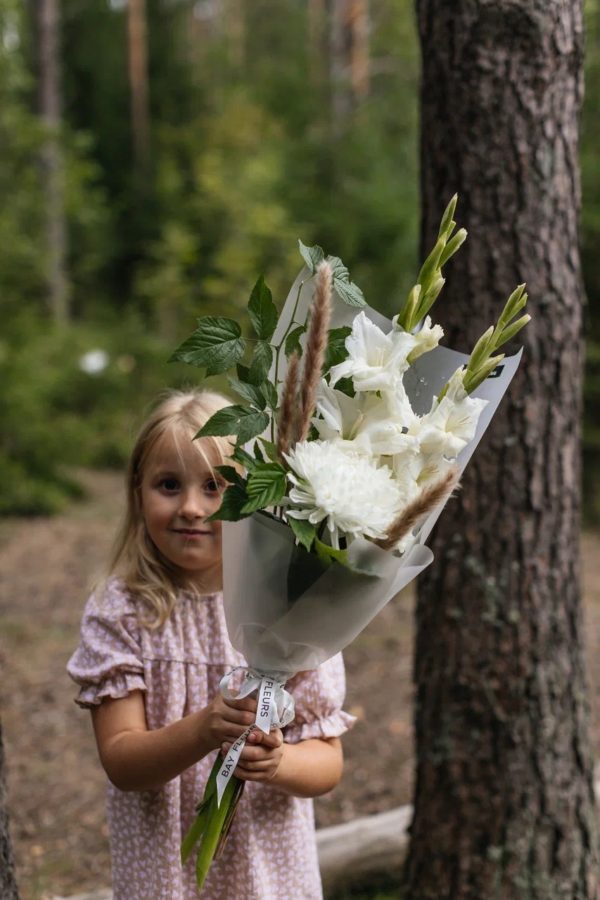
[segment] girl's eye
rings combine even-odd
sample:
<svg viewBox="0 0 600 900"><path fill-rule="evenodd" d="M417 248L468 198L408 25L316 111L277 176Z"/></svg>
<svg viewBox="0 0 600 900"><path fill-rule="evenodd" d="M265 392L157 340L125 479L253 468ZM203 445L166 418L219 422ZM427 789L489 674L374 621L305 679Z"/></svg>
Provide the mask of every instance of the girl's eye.
<svg viewBox="0 0 600 900"><path fill-rule="evenodd" d="M178 490L180 486L179 482L176 478L171 477L162 479L159 486L168 492L173 492Z"/></svg>
<svg viewBox="0 0 600 900"><path fill-rule="evenodd" d="M225 485L220 481L210 478L205 484L205 489L210 493L220 493L224 489Z"/></svg>

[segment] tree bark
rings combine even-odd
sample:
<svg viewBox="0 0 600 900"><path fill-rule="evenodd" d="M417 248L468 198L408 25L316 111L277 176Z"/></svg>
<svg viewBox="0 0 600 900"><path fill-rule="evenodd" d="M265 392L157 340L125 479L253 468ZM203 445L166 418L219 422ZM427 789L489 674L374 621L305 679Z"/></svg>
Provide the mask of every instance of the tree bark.
<svg viewBox="0 0 600 900"><path fill-rule="evenodd" d="M48 130L42 150L42 161L46 199L46 232L47 242L49 307L56 322L65 322L69 316L68 282L66 273L67 239L64 194L64 167L59 137L61 122L61 108L59 32L60 9L58 0L39 0L37 7L37 30L40 115Z"/></svg>
<svg viewBox="0 0 600 900"><path fill-rule="evenodd" d="M145 0L128 0L128 52L129 80L131 104L131 121L134 158L140 169L146 169L149 159L150 123L149 103L147 31L146 6Z"/></svg>
<svg viewBox="0 0 600 900"><path fill-rule="evenodd" d="M15 877L14 862L10 838L5 783L5 764L2 725L0 720L0 899L5 900L19 900L19 896Z"/></svg>
<svg viewBox="0 0 600 900"><path fill-rule="evenodd" d="M408 898L495 900L569 900L598 897L597 843L583 645L579 575L580 449L583 293L578 246L579 209L578 125L582 94L582 2L555 0L416 0L422 50L422 235L424 252L433 246L442 209L456 190L460 197L457 218L471 237L448 267L450 278L436 309L449 346L468 352L476 339L497 317L505 298L516 284L527 280L533 319L522 334L525 349L522 366L490 430L466 471L461 494L445 511L433 543L436 562L419 584L415 656L417 772L411 844L405 875Z"/></svg>

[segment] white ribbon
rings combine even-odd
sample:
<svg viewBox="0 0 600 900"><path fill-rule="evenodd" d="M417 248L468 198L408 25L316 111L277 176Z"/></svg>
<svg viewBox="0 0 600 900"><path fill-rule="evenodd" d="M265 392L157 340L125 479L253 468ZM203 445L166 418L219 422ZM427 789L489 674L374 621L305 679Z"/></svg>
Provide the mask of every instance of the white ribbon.
<svg viewBox="0 0 600 900"><path fill-rule="evenodd" d="M276 673L265 673L250 669L245 670L246 676L238 693L230 691L229 684L233 675L243 667L237 667L223 677L220 683L220 692L225 699L242 699L258 691L257 709L255 723L249 726L230 748L224 760L216 779L218 806L220 804L225 788L235 769L250 733L257 727L267 735L272 727L283 728L294 719L294 699L284 688L286 676Z"/></svg>

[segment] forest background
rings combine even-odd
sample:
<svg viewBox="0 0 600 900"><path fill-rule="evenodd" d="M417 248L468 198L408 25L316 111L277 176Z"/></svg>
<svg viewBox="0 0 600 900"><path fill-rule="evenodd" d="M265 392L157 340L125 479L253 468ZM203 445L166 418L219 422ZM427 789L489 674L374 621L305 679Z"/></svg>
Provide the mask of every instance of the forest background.
<svg viewBox="0 0 600 900"><path fill-rule="evenodd" d="M373 306L391 315L397 310L417 271L419 231L418 115L419 53L412 5L402 0L358 0L343 4L322 0L145 0L36 0L0 0L0 322L0 468L0 513L21 515L50 514L84 490L74 473L78 466L120 468L149 401L163 388L195 382L190 368L166 362L172 349L194 328L196 316L214 312L233 316L245 304L257 276L263 272L279 304L301 265L297 238L341 257ZM600 253L600 171L597 149L600 101L600 1L587 0L586 92L581 149L583 192L582 240L587 306L587 360L585 386L584 494L588 523L600 522Z"/></svg>

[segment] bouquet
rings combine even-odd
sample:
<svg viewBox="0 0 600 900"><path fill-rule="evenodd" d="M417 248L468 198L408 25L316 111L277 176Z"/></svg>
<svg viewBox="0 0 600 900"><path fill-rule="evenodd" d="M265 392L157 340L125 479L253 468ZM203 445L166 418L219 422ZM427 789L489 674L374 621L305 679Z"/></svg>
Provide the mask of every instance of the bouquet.
<svg viewBox="0 0 600 900"><path fill-rule="evenodd" d="M230 640L249 662L239 697L258 693L257 721L213 767L197 816L181 847L184 862L198 841L197 882L201 887L213 857L222 848L244 785L232 775L251 728L285 727L293 717L293 701L284 684L295 673L315 667L348 645L394 595L434 560L425 541L517 369L521 353L508 358L497 351L527 323L525 285L520 285L510 296L496 324L481 336L469 357L439 346L444 331L428 315L444 284L442 268L466 239L465 229L455 230L456 195L443 214L437 241L399 313L390 322L368 306L339 257L326 257L322 249L298 244L305 263L279 315L263 277L256 282L247 307L254 337L246 338L236 320L210 315L199 320L197 329L171 357L204 368L208 376L231 371L227 381L241 402L218 411L195 436L235 435L232 465L217 467L228 483L220 510L212 518L223 520L225 614ZM231 673L222 680L221 690L228 697Z"/></svg>

